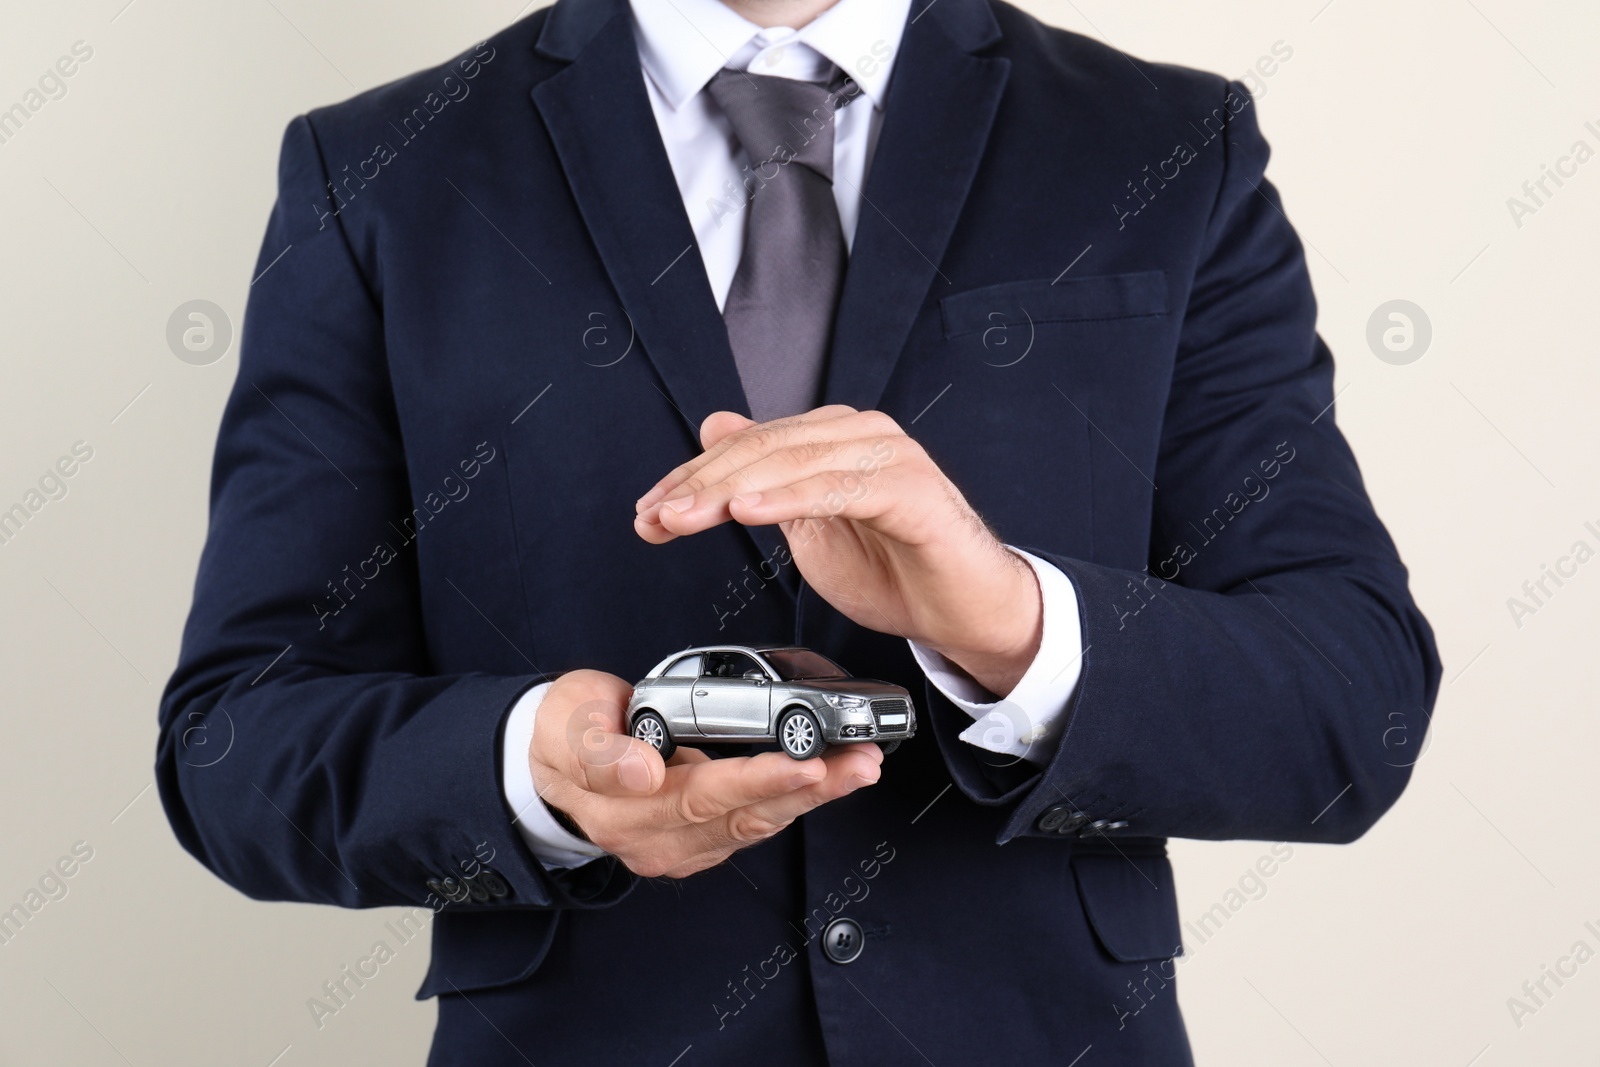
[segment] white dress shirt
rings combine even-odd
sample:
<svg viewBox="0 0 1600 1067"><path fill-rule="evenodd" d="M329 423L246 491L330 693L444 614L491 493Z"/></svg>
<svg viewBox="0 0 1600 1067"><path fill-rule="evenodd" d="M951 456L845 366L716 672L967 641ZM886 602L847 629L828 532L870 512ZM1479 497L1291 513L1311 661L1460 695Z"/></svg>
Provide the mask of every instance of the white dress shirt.
<svg viewBox="0 0 1600 1067"><path fill-rule="evenodd" d="M801 29L760 28L718 0L632 0L634 26L646 89L717 305L723 307L743 251L746 223L742 173L749 161L705 86L723 67L811 81L827 81L835 66L849 73L864 93L837 114L835 133L834 194L847 245L853 242L862 202L861 193L882 122L884 98L912 0L841 0ZM1000 702L945 657L912 643L912 654L932 684L975 720L960 736L964 741L990 751L1043 763L1054 748L1055 726L1077 686L1081 670L1082 644L1076 592L1064 572L1031 554L1013 549L1032 566L1041 588L1044 628L1040 651L1013 691ZM549 685L532 687L511 710L503 736L502 786L521 835L541 862L549 868L574 868L606 853L562 829L537 794L527 757L537 710Z"/></svg>

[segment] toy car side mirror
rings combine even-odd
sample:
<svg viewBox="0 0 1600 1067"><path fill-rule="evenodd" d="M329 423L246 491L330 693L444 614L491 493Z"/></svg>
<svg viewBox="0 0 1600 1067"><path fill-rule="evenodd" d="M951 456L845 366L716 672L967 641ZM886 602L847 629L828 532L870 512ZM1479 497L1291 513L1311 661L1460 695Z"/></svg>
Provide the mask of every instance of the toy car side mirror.
<svg viewBox="0 0 1600 1067"><path fill-rule="evenodd" d="M766 684L767 679L764 673L758 669L752 669L747 671L743 674L744 679L754 682L758 685L762 685Z"/></svg>

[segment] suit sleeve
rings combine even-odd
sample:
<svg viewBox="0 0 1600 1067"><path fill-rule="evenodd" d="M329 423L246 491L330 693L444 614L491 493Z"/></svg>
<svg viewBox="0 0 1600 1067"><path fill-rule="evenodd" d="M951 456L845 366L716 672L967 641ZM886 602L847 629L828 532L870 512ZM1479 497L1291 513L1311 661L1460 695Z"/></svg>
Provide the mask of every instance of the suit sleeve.
<svg viewBox="0 0 1600 1067"><path fill-rule="evenodd" d="M1089 835L1348 842L1362 835L1397 800L1410 774L1397 728L1419 749L1437 691L1441 671L1431 630L1409 595L1406 570L1367 497L1355 459L1333 422L1333 358L1315 331L1315 303L1301 245L1264 173L1269 152L1249 104L1239 109L1221 142L1228 156L1185 314L1158 456L1150 562L1144 572L1122 571L1024 546L1062 568L1079 593L1084 650L1082 673L1059 743L1046 767L997 767L950 742L961 718L930 691L935 731L960 789L977 802L1005 808L1001 837Z"/></svg>
<svg viewBox="0 0 1600 1067"><path fill-rule="evenodd" d="M326 179L312 124L305 116L289 125L281 154L278 202L271 216L245 318L238 378L224 412L214 461L210 525L178 664L161 701L156 780L170 821L182 845L212 872L251 897L353 906L445 906L462 909L597 906L616 901L631 885L631 876L610 860L570 874L545 870L520 839L503 797L499 768L503 723L519 696L543 679L535 675L437 674L430 669L414 554L403 548L331 618L313 604L329 604L353 564L373 557L373 540L412 509L399 426L386 365L381 307L359 269L338 219L327 213Z"/></svg>

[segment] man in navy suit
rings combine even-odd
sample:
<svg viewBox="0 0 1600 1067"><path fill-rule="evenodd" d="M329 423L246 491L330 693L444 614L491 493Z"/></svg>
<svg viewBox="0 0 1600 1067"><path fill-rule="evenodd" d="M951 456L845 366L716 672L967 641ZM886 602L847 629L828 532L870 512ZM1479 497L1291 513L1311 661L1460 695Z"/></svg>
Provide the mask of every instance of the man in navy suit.
<svg viewBox="0 0 1600 1067"><path fill-rule="evenodd" d="M1384 745L1397 720L1422 730L1439 685L1434 641L1332 416L1332 358L1318 336L1303 250L1264 175L1268 152L1244 85L1126 56L987 0L557 0L454 61L291 122L215 463L211 526L179 665L164 697L157 780L176 835L215 874L254 898L413 908L402 925L432 927L433 962L419 997L440 997L432 1064L809 1064L1190 1063L1172 976L1181 938L1165 838L1353 841L1397 799L1409 775ZM629 686L674 648L777 640L913 690L923 728L886 761L875 745L837 745L817 759L682 750L669 761L625 729ZM195 739L223 727L235 732L225 758L199 758ZM344 984L308 1005L314 1019L341 1006Z"/></svg>

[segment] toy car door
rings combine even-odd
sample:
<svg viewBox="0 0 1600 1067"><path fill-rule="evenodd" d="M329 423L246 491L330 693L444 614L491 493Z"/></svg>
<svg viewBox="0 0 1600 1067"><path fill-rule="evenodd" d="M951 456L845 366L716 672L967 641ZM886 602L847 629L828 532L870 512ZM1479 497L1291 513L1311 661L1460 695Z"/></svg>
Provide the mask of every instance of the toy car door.
<svg viewBox="0 0 1600 1067"><path fill-rule="evenodd" d="M707 652L701 676L696 681L693 689L692 702L697 728L706 737L771 737L770 710L771 684L766 672L748 655L738 652Z"/></svg>

